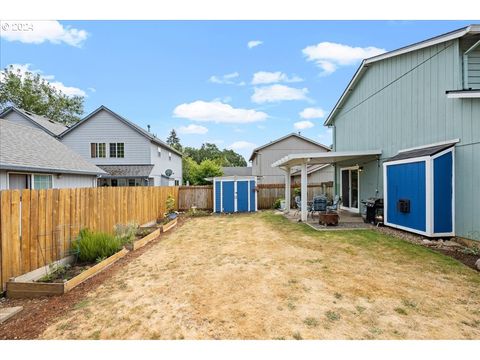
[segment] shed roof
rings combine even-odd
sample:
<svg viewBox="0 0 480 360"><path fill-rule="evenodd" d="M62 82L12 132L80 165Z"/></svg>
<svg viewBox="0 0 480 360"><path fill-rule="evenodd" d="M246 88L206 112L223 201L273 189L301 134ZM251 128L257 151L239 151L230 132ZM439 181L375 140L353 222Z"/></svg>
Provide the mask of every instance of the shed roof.
<svg viewBox="0 0 480 360"><path fill-rule="evenodd" d="M224 176L245 176L252 175L252 167L222 167L223 175Z"/></svg>
<svg viewBox="0 0 480 360"><path fill-rule="evenodd" d="M148 139L152 142L162 146L183 157L183 154L155 136L134 123L114 112L102 104L101 106L85 117L80 121L63 132L59 137L63 137L92 118L99 112L103 110L107 112Z"/></svg>
<svg viewBox="0 0 480 360"><path fill-rule="evenodd" d="M284 136L254 149L248 161L252 161L255 157L258 152L259 151L272 145L288 138L293 136L301 139L311 143L325 149L327 151L331 151L331 148L327 146L317 142L313 140L296 133L291 133Z"/></svg>
<svg viewBox="0 0 480 360"><path fill-rule="evenodd" d="M104 174L104 171L86 160L66 146L42 130L19 124L4 119L0 121L0 169L11 170L18 170L31 171L93 175Z"/></svg>
<svg viewBox="0 0 480 360"><path fill-rule="evenodd" d="M386 160L385 162L389 162L394 161L407 159L423 157L428 156L433 156L455 145L453 142L448 144L444 144L427 147L409 150L400 152L396 155Z"/></svg>
<svg viewBox="0 0 480 360"><path fill-rule="evenodd" d="M15 112L29 121L39 126L48 133L53 136L57 136L69 128L66 125L43 116L35 114L29 111L14 107L9 107L0 114L0 118L4 117L10 113Z"/></svg>

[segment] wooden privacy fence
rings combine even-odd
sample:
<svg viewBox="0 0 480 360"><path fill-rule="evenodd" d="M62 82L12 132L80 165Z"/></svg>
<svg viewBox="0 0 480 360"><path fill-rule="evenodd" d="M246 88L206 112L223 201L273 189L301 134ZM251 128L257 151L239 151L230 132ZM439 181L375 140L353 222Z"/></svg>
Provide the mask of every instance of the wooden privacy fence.
<svg viewBox="0 0 480 360"><path fill-rule="evenodd" d="M285 199L285 184L260 184L257 186L258 190L258 209L271 209L274 202L278 199ZM333 182L325 182L323 183L312 184L308 184L307 188L308 192L307 197L310 201L313 197L321 194L325 194L330 200L333 196ZM295 195L293 189L301 187L296 184L291 184L291 206L294 207L295 206L294 199Z"/></svg>
<svg viewBox="0 0 480 360"><path fill-rule="evenodd" d="M0 283L3 290L8 279L36 269L64 257L70 249L71 242L82 228L113 233L115 224L126 224L132 222L142 224L162 217L167 208L165 202L169 194L173 196L178 204L178 187L103 187L101 188L53 189L43 190L6 190L0 192Z"/></svg>
<svg viewBox="0 0 480 360"><path fill-rule="evenodd" d="M195 206L199 209L209 210L213 210L213 185L207 185L205 186L183 186L179 187L178 194L178 206L179 210L187 210L194 206Z"/></svg>

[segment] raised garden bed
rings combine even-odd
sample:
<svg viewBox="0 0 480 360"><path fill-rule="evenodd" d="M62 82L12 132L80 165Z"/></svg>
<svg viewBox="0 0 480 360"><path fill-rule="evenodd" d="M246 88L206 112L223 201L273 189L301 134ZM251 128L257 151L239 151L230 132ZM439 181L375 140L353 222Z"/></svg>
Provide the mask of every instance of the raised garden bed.
<svg viewBox="0 0 480 360"><path fill-rule="evenodd" d="M75 260L75 256L70 256L38 269L18 277L12 278L7 282L7 297L14 298L27 298L43 296L62 295L103 270L127 254L128 250L124 248L122 250L95 265L89 267L76 265L69 268L68 273L60 274L49 274L50 269L57 269L60 267L72 264ZM74 276L67 280L69 276Z"/></svg>
<svg viewBox="0 0 480 360"><path fill-rule="evenodd" d="M131 247L132 250L136 250L144 246L151 241L155 239L159 236L161 232L161 228L154 226L156 227L144 227L140 228L137 234L137 238L133 243Z"/></svg>
<svg viewBox="0 0 480 360"><path fill-rule="evenodd" d="M174 218L174 219L167 222L161 225L161 232L164 233L168 231L177 225L177 222L178 218Z"/></svg>

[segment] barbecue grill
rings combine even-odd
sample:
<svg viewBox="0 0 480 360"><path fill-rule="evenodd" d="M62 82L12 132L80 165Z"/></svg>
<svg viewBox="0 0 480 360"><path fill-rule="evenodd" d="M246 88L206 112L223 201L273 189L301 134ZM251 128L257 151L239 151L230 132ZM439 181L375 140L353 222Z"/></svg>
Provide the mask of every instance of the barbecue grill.
<svg viewBox="0 0 480 360"><path fill-rule="evenodd" d="M375 225L377 225L384 222L383 202L383 198L368 198L370 199L360 201L363 205L362 217L365 223L369 223Z"/></svg>

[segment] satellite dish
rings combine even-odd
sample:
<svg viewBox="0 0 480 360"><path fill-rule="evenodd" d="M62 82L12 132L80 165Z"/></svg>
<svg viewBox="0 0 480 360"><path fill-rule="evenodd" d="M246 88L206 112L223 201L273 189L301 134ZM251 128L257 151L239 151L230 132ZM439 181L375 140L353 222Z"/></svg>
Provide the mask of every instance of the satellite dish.
<svg viewBox="0 0 480 360"><path fill-rule="evenodd" d="M170 177L173 173L174 172L170 169L166 169L165 171L165 175L168 177Z"/></svg>

